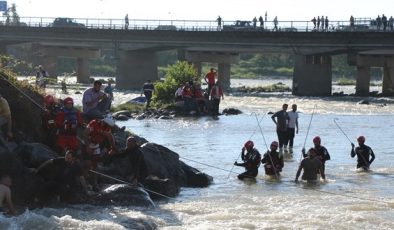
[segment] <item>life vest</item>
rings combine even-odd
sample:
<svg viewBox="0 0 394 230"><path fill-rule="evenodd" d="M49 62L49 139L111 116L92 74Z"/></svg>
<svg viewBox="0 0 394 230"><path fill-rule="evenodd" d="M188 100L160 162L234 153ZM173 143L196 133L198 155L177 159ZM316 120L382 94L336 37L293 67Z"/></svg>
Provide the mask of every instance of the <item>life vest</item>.
<svg viewBox="0 0 394 230"><path fill-rule="evenodd" d="M76 134L78 125L78 114L77 116L78 111L74 108L70 109L64 108L60 111L64 114L64 120L63 118L64 124L60 130L60 134L72 135Z"/></svg>

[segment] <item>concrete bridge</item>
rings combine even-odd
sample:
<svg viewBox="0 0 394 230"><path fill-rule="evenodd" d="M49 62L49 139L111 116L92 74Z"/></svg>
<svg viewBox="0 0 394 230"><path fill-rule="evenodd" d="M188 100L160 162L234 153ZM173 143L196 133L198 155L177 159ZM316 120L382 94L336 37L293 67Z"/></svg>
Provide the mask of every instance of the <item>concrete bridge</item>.
<svg viewBox="0 0 394 230"><path fill-rule="evenodd" d="M24 45L30 45L34 53L45 66L50 66L49 73L56 73L56 58L60 56L75 57L77 61L77 74L79 82L88 82L89 75L88 59L100 57L101 50L110 49L116 51L117 57L117 88L124 89L138 89L146 79L158 79L157 71L156 52L164 50L177 49L179 58L193 63L201 74L201 62L209 62L218 63L219 78L225 87L229 87L230 81L230 65L238 62L240 53L287 53L296 55L293 83L293 95L331 95L331 84L332 80L331 71L331 55L348 54L348 65L357 66L357 81L356 94L361 95L368 95L370 76L369 71L370 67L384 67L383 86L383 93L391 94L394 87L394 33L389 32L363 31L334 31L328 32L304 30L304 32L275 31L262 29L250 30L171 30L149 29L140 29L132 30L105 28L66 28L31 26L0 26L0 51L7 52L7 46Z"/></svg>

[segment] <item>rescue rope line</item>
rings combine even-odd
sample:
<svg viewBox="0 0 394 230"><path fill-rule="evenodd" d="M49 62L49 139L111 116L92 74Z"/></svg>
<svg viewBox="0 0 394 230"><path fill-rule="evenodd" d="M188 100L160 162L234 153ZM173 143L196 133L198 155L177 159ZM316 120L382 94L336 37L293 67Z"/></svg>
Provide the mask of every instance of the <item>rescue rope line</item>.
<svg viewBox="0 0 394 230"><path fill-rule="evenodd" d="M7 78L3 76L5 75L1 75L2 79L9 83L12 86L24 96L27 98L36 105L43 110L45 110L44 107L39 104L24 92L18 87L16 86L7 79L5 79Z"/></svg>
<svg viewBox="0 0 394 230"><path fill-rule="evenodd" d="M312 190L316 192L324 193L332 195L346 197L359 200L372 202L388 204L389 205L393 205L393 203L391 202L386 201L382 200L375 199L369 198L361 197L345 194L338 193L327 191L326 191L319 189L311 187L309 188L301 188L303 189L307 189ZM282 183L286 183L294 187L300 188L300 186L297 186L293 183L295 182L289 182L285 181Z"/></svg>
<svg viewBox="0 0 394 230"><path fill-rule="evenodd" d="M338 121L338 118L334 118L333 120L336 125L344 135L349 141L352 145L353 146L354 144L352 142L343 130L336 121L337 119ZM361 154L356 153L358 157L359 155L363 161L366 165L369 165L369 160L368 162L366 158L365 160L365 157ZM368 167L369 169L369 166Z"/></svg>
<svg viewBox="0 0 394 230"><path fill-rule="evenodd" d="M272 158L270 154L270 149L269 149L266 141L264 135L263 131L261 127L260 123L258 123L258 126L260 130L260 132L263 138L265 144L268 152L267 152L268 158L269 156L270 161L275 173L276 178L279 178L279 176L277 172L277 170L273 162ZM258 121L257 115L255 116L257 121Z"/></svg>
<svg viewBox="0 0 394 230"><path fill-rule="evenodd" d="M147 191L163 197L165 198L172 199L176 199L172 197L170 197L165 195L148 189L144 187L140 187L136 185L130 183L116 178L105 174L103 173L98 172L94 170L88 170L91 172L96 174L113 180L129 185L134 188L140 188Z"/></svg>
<svg viewBox="0 0 394 230"><path fill-rule="evenodd" d="M253 115L253 113L256 117L258 123L260 126L260 124L263 120L265 116L268 113L266 112L265 112L260 120L260 122L257 118L257 114L253 112L251 115ZM258 128L257 126L251 135L248 139L249 140L253 137L256 132ZM227 179L229 179L231 172L232 174L232 170L233 170L235 165L232 165L232 167L228 176ZM242 153L240 153L237 157L235 161L238 161L240 156L241 156Z"/></svg>

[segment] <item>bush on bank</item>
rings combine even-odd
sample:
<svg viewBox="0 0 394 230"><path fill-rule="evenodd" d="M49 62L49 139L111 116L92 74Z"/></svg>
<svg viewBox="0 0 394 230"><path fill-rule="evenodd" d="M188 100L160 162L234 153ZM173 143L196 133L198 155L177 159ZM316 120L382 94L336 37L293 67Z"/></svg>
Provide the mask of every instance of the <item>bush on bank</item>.
<svg viewBox="0 0 394 230"><path fill-rule="evenodd" d="M187 81L201 82L201 77L197 76L197 72L194 66L185 61L178 61L174 64L169 66L165 75L165 80L154 83L154 91L153 95L152 100L155 105L162 104L169 104L173 102L175 92L180 85Z"/></svg>

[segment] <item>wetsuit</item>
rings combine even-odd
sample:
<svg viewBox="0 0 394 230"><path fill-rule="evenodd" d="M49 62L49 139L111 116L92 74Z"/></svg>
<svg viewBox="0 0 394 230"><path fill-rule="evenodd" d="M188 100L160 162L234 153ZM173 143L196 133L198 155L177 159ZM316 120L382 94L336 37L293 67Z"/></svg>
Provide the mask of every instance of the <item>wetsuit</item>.
<svg viewBox="0 0 394 230"><path fill-rule="evenodd" d="M351 155L352 159L356 154L357 156L357 168L359 168L361 167L365 169L369 169L370 164L374 161L375 157L375 155L373 151L369 146L362 144L360 144L360 145L351 151ZM369 159L370 157L371 155L371 159Z"/></svg>
<svg viewBox="0 0 394 230"><path fill-rule="evenodd" d="M258 168L260 164L261 156L257 149L253 148L251 151L246 153L242 152L241 157L244 163L237 163L236 161L234 165L239 166L241 166L245 167L246 171L243 173L238 175L238 179L242 180L245 178L254 178L257 176L258 172Z"/></svg>
<svg viewBox="0 0 394 230"><path fill-rule="evenodd" d="M265 153L262 160L261 161L264 165L265 173L266 175L275 176L279 176L281 171L284 166L283 157L279 153L275 151L276 152L269 152Z"/></svg>

